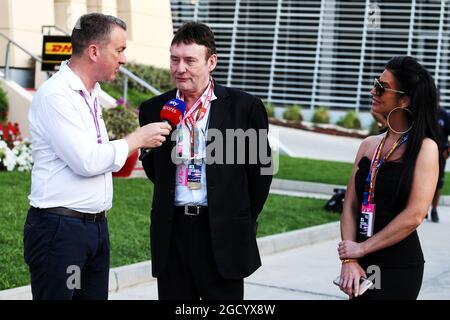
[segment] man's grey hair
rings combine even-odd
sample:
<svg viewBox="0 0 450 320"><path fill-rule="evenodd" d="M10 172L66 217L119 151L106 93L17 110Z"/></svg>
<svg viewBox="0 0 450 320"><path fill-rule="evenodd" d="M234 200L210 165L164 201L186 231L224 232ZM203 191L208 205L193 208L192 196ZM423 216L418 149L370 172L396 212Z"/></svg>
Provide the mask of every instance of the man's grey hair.
<svg viewBox="0 0 450 320"><path fill-rule="evenodd" d="M76 23L71 35L72 47L72 56L80 56L83 52L90 44L95 43L103 44L109 40L114 26L119 27L126 31L126 23L120 19L116 17L99 13L89 13L80 17Z"/></svg>

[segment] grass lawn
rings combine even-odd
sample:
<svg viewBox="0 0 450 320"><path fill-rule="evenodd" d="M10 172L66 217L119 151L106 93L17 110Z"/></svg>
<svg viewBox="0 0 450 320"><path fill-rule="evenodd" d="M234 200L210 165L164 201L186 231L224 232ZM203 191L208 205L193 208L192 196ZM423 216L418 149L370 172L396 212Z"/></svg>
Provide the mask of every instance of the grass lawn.
<svg viewBox="0 0 450 320"><path fill-rule="evenodd" d="M308 227L339 220L340 215L336 213L332 213L324 210L323 207L326 201L322 200L283 196L270 194L266 202L263 210L258 219L258 237L270 235Z"/></svg>
<svg viewBox="0 0 450 320"><path fill-rule="evenodd" d="M27 198L30 190L30 174L26 173L18 173L0 172L0 290L29 283L27 267L23 260L23 228L26 212L29 206Z"/></svg>
<svg viewBox="0 0 450 320"><path fill-rule="evenodd" d="M149 228L149 210L151 203L153 187L151 183L145 179L114 179L114 197L113 208L109 213L109 221L111 245L111 263L112 267L134 263L150 259ZM28 207L28 196L30 188L30 174L14 172L0 172L0 290L29 284L29 277L27 267L23 260L23 225ZM303 228L310 226L338 220L340 215L328 212L321 209L326 201L274 195L270 195L263 211L260 216L259 221L258 237Z"/></svg>
<svg viewBox="0 0 450 320"><path fill-rule="evenodd" d="M279 170L275 178L313 182L331 184L346 185L351 174L353 164L350 163L331 161L314 160L310 159L289 157L285 155L280 155L279 164Z"/></svg>

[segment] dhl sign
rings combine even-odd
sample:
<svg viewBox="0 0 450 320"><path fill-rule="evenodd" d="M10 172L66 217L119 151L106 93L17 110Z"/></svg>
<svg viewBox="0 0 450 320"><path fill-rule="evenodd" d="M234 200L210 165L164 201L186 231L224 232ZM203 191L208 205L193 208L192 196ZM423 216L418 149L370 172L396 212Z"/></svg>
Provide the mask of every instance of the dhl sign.
<svg viewBox="0 0 450 320"><path fill-rule="evenodd" d="M48 42L46 43L45 44L45 54L50 55L71 55L72 53L72 45L71 43L59 42Z"/></svg>
<svg viewBox="0 0 450 320"><path fill-rule="evenodd" d="M43 39L42 54L42 64L41 71L57 71L62 61L69 60L72 54L71 36L44 35Z"/></svg>

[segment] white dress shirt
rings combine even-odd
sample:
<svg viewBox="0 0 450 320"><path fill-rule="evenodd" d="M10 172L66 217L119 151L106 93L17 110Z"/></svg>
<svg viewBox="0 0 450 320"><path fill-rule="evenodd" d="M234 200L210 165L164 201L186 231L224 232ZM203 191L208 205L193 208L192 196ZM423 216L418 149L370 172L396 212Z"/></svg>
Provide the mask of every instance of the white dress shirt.
<svg viewBox="0 0 450 320"><path fill-rule="evenodd" d="M29 113L30 130L32 135L32 157L34 162L32 173L31 193L29 197L31 205L38 208L64 207L83 212L94 213L110 209L112 205L113 188L111 171L117 171L123 166L128 155L128 143L123 139L110 142L103 119L98 94L101 86L97 83L91 95L86 89L82 81L70 68L67 63L63 63L59 71L43 84L34 96ZM97 117L102 143L97 142L97 129L94 119L94 103L96 99L98 107ZM81 90L84 94L86 101L80 93Z"/></svg>
<svg viewBox="0 0 450 320"><path fill-rule="evenodd" d="M205 115L201 121L197 122L197 126L200 134L199 141L199 157L203 159L201 171L201 189L195 190L191 190L186 184L187 176L187 169L186 160L181 165L177 165L175 186L176 184L175 193L175 206L192 205L201 205L206 206L208 205L207 198L206 167L205 163L206 153L206 143L207 131L209 120L211 101L209 103ZM190 157L190 130L183 121L182 125L183 135L183 159L189 159ZM203 104L206 100L209 87L207 88L200 98ZM210 101L217 100L213 90ZM180 92L177 90L177 98L180 98ZM194 117L195 119L196 114L195 112Z"/></svg>

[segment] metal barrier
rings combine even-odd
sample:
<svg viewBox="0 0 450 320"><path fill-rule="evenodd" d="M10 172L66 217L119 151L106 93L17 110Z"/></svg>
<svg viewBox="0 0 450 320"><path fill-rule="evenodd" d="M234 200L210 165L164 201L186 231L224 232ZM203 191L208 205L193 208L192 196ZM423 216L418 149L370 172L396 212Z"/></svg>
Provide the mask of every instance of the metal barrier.
<svg viewBox="0 0 450 320"><path fill-rule="evenodd" d="M6 80L9 80L10 58L10 52L11 44L15 46L24 52L36 61L40 62L41 64L42 60L42 59L37 56L33 54L23 47L14 41L6 35L4 33L0 32L0 37L2 37L6 39L7 43L6 47L5 60L4 75L3 75Z"/></svg>

